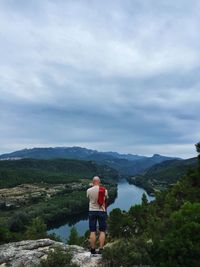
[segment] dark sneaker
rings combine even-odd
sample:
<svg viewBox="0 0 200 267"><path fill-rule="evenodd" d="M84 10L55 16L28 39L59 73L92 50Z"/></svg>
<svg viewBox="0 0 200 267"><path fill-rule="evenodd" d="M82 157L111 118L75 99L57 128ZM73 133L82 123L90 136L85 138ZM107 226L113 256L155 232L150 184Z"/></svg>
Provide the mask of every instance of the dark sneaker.
<svg viewBox="0 0 200 267"><path fill-rule="evenodd" d="M96 253L101 254L103 253L103 248L99 248L98 252Z"/></svg>
<svg viewBox="0 0 200 267"><path fill-rule="evenodd" d="M91 253L92 255L96 255L97 253L95 249L91 249Z"/></svg>

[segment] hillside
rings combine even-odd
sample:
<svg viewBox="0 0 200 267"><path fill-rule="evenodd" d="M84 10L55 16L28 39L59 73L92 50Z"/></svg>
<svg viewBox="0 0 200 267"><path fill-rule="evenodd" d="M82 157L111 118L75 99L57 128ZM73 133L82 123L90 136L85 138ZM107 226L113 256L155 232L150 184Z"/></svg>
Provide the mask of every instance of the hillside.
<svg viewBox="0 0 200 267"><path fill-rule="evenodd" d="M166 189L166 188L175 183L182 177L186 174L188 170L194 167L197 163L197 158L190 158L192 159L182 160L170 160L162 162L153 166L143 173L129 178L129 182L142 187L149 193L153 193L154 191Z"/></svg>
<svg viewBox="0 0 200 267"><path fill-rule="evenodd" d="M189 170L188 174L181 178L176 184L164 191L157 193L154 201L149 203L144 193L141 205L132 206L127 213L119 209L114 209L110 214L108 222L109 241L112 243L104 248L103 258L106 266L118 266L129 267L134 266L179 267L195 267L199 266L200 258L200 171L200 142L196 145L198 154L198 164L196 159L186 160L183 166L177 161L167 163L169 172L171 167L169 166L174 166L174 169L178 170L177 164L181 169L194 164L197 165Z"/></svg>
<svg viewBox="0 0 200 267"><path fill-rule="evenodd" d="M118 172L107 166L102 166L90 161L62 159L52 159L48 160L36 159L23 159L19 160L4 160L0 161L0 225L9 225L9 229L14 237L16 232L24 233L26 229L25 224L34 218L40 216L44 220L48 227L52 226L70 218L74 218L88 211L88 200L86 197L86 191L90 186L91 179L95 175L99 175L109 191L109 204L114 200L117 194L117 185L115 181L119 178Z"/></svg>
<svg viewBox="0 0 200 267"><path fill-rule="evenodd" d="M97 163L102 165L106 165L117 170L121 175L134 175L142 172L153 165L164 161L173 159L173 158L160 155L156 154L151 157L148 157L130 154L120 154L116 152L101 152L94 150L78 147L57 147L53 148L52 147L48 148L39 148L25 149L13 152L8 154L4 154L0 156L0 159L16 159L23 158L46 159L53 159L57 158L85 160L95 161Z"/></svg>
<svg viewBox="0 0 200 267"><path fill-rule="evenodd" d="M85 178L92 178L92 176L97 175L101 176L104 180L113 179L118 179L119 175L117 171L107 166L101 166L91 161L60 159L43 160L41 159L23 159L19 160L0 160L0 188L6 187L10 187L18 185L24 183L41 183L39 182L56 184L57 183L67 183L79 180Z"/></svg>

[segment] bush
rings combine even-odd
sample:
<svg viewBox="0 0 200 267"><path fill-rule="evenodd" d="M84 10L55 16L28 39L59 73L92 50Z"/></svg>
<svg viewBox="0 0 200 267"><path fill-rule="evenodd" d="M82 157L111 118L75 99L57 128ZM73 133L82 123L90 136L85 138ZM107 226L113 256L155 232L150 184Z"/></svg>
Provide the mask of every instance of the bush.
<svg viewBox="0 0 200 267"><path fill-rule="evenodd" d="M27 230L25 234L27 239L38 239L43 238L47 236L47 234L46 229L47 231L46 225L45 225L43 220L40 218L38 217L34 219L33 220L31 225L27 227Z"/></svg>
<svg viewBox="0 0 200 267"><path fill-rule="evenodd" d="M124 218L122 211L118 208L111 210L108 220L108 228L110 236L114 238L115 237L120 237L122 234L123 220L123 216Z"/></svg>
<svg viewBox="0 0 200 267"><path fill-rule="evenodd" d="M2 244L10 241L10 240L12 236L8 228L1 226L0 227L0 244Z"/></svg>
<svg viewBox="0 0 200 267"><path fill-rule="evenodd" d="M105 263L106 266L113 267L120 266L127 267L131 267L135 265L150 265L152 262L149 256L149 251L151 248L151 244L149 244L145 239L139 238L141 239L135 239L133 238L128 240L126 239L122 239L114 243L110 246L106 246L104 249L103 255L103 259Z"/></svg>
<svg viewBox="0 0 200 267"><path fill-rule="evenodd" d="M9 227L10 230L14 232L20 232L25 230L30 220L29 216L25 213L21 212L20 213L16 213L9 221L8 223Z"/></svg>
<svg viewBox="0 0 200 267"><path fill-rule="evenodd" d="M46 260L42 260L39 267L79 267L76 265L71 263L72 255L69 250L66 252L61 250L59 247L56 247L54 250L49 252Z"/></svg>
<svg viewBox="0 0 200 267"><path fill-rule="evenodd" d="M196 203L192 204L187 202L178 212L174 212L171 217L171 225L163 240L156 244L155 243L154 255L154 259L157 264L162 267L169 267L173 266L180 267L198 267L200 260L200 203Z"/></svg>
<svg viewBox="0 0 200 267"><path fill-rule="evenodd" d="M68 240L68 244L71 245L79 245L79 238L78 233L75 227L73 226L70 231L69 239Z"/></svg>
<svg viewBox="0 0 200 267"><path fill-rule="evenodd" d="M70 231L69 239L68 239L67 243L70 245L83 245L85 240L85 237L83 236L79 236L77 231L76 227L73 226Z"/></svg>

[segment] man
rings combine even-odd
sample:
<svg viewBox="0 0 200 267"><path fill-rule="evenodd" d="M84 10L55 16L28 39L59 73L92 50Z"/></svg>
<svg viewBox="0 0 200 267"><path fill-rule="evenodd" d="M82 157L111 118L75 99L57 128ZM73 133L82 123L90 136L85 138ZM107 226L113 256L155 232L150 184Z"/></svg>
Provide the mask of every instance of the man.
<svg viewBox="0 0 200 267"><path fill-rule="evenodd" d="M92 187L87 190L87 196L90 200L89 205L89 222L90 236L91 254L97 254L95 253L101 254L103 250L103 248L105 241L105 234L107 225L106 224L107 215L106 206L106 198L108 198L108 193L106 189L105 189L103 198L104 197L102 205L99 204L99 196L100 182L100 178L96 175L93 179L92 183ZM96 252L96 238L97 222L98 220L100 234L99 239L100 247L98 252Z"/></svg>

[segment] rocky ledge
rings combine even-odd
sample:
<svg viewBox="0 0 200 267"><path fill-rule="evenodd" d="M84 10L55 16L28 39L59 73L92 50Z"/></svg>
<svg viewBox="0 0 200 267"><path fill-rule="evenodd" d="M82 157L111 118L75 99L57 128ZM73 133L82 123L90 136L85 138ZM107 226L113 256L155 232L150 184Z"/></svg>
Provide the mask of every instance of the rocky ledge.
<svg viewBox="0 0 200 267"><path fill-rule="evenodd" d="M73 245L67 245L63 243L57 242L50 239L41 239L37 240L29 240L17 242L8 243L6 244L0 245L0 267L17 267L21 266L28 267L36 266L40 263L41 259L47 258L48 253L50 250L54 250L55 247L59 247L62 251L66 251L70 249L73 255L72 262L77 264L78 266L85 267L94 267L101 266L101 256L91 257L90 252L79 246Z"/></svg>

